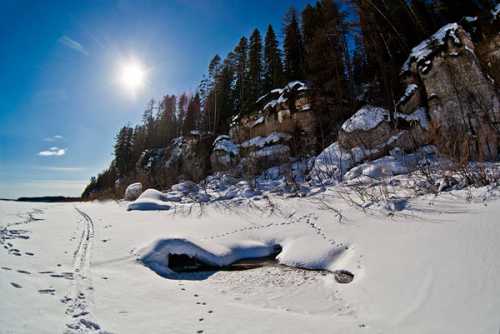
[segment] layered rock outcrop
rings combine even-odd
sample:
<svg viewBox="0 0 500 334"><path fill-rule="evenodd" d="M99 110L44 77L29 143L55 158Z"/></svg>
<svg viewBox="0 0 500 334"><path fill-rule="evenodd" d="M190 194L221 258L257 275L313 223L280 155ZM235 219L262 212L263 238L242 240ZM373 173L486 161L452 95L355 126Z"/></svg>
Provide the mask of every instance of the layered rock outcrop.
<svg viewBox="0 0 500 334"><path fill-rule="evenodd" d="M436 144L443 153L466 160L495 160L498 154L498 145L500 130L500 106L498 92L494 82L485 70L489 65L483 63L477 54L475 45L470 34L459 25L454 23L445 26L430 38L414 48L402 71L403 81L410 87L415 87L412 93L398 104L398 112L406 114L421 106L425 106L429 112L431 130L428 141ZM498 39L498 34L492 38Z"/></svg>
<svg viewBox="0 0 500 334"><path fill-rule="evenodd" d="M208 134L201 135L192 135L175 138L168 147L144 151L137 163L137 171L141 174L146 175L151 179L152 183L164 184L174 184L185 179L198 182L204 178L210 170L210 154L214 137Z"/></svg>

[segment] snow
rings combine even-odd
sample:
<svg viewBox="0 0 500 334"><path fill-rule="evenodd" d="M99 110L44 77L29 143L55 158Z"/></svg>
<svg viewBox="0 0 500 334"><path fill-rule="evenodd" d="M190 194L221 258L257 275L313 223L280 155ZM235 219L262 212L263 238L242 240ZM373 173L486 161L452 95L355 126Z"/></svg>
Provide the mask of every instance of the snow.
<svg viewBox="0 0 500 334"><path fill-rule="evenodd" d="M415 62L418 64L425 61L430 60L428 59L438 47L445 45L448 38L452 38L454 42L458 45L460 44L460 40L455 33L460 26L456 23L451 23L442 27L434 34L429 38L425 40L415 47L412 50L407 60L404 64L402 68L402 72L410 71L410 63Z"/></svg>
<svg viewBox="0 0 500 334"><path fill-rule="evenodd" d="M226 152L233 155L234 156L238 156L239 154L239 149L238 145L235 144L229 136L225 135L221 135L216 138L213 145L213 151L218 150Z"/></svg>
<svg viewBox="0 0 500 334"><path fill-rule="evenodd" d="M157 190L153 189L148 189L142 193L135 201L128 204L127 210L131 211L132 210L168 210L172 207L166 203L167 198L164 194Z"/></svg>
<svg viewBox="0 0 500 334"><path fill-rule="evenodd" d="M429 121L427 115L427 111L425 107L420 107L412 113L410 114L399 113L397 112L394 114L395 118L400 118L410 122L411 121L415 121L419 123L421 127L425 129L429 129Z"/></svg>
<svg viewBox="0 0 500 334"><path fill-rule="evenodd" d="M367 105L362 108L358 111L342 125L342 130L349 133L356 131L367 131L376 127L383 121L388 120L389 116L389 112L383 108Z"/></svg>
<svg viewBox="0 0 500 334"><path fill-rule="evenodd" d="M337 142L335 142L321 152L314 161L314 166L311 171L311 175L313 178L321 183L326 179L335 180L340 180L343 175L352 167L354 163L352 153L344 150L343 150Z"/></svg>
<svg viewBox="0 0 500 334"><path fill-rule="evenodd" d="M358 187L343 183L324 188L321 192L313 191L305 198L285 198L279 194L267 193L267 198L214 202L206 205L186 204L167 211L127 211L127 202L46 203L0 202L0 328L7 333L198 333L324 333L326 328L333 333L497 333L500 308L500 267L498 263L500 228L500 192L497 184L476 188L454 189L438 194L417 195L404 185L420 183L410 174L389 176L388 184L372 180L365 189L378 195L389 192L379 205L365 205L359 198L362 194ZM175 274L168 271L166 253L191 254L217 265L227 265L239 259L271 254L277 245L283 247L276 264L245 271L221 271ZM355 276L350 284L338 284L333 273L337 270L347 270ZM229 189L238 185L237 180L224 176L212 176L213 183ZM372 163L390 166L404 157L395 152L390 156ZM147 197L162 201L167 194L146 191ZM319 269L323 271L300 270L300 268ZM244 181L238 188L250 187Z"/></svg>
<svg viewBox="0 0 500 334"><path fill-rule="evenodd" d="M405 92L398 102L398 104L403 104L407 102L405 101L408 101L418 89L418 85L414 84L410 84L406 87Z"/></svg>
<svg viewBox="0 0 500 334"><path fill-rule="evenodd" d="M265 116L259 116L252 124L250 127L252 127L252 128L260 124L264 123L265 118L263 117Z"/></svg>
<svg viewBox="0 0 500 334"><path fill-rule="evenodd" d="M267 145L271 145L282 141L286 141L292 138L289 134L277 132L272 132L271 134L265 137L259 136L250 139L240 144L241 147L246 148L253 147L262 148Z"/></svg>
<svg viewBox="0 0 500 334"><path fill-rule="evenodd" d="M267 146L260 149L252 153L257 157L261 158L268 157L277 157L281 155L288 154L290 150L290 149L287 145L277 144L275 145Z"/></svg>
<svg viewBox="0 0 500 334"><path fill-rule="evenodd" d="M142 192L142 184L139 182L131 184L126 188L125 192L124 199L130 201L136 200L141 194Z"/></svg>
<svg viewBox="0 0 500 334"><path fill-rule="evenodd" d="M500 14L500 4L497 4L495 8L491 11L492 16L495 18Z"/></svg>

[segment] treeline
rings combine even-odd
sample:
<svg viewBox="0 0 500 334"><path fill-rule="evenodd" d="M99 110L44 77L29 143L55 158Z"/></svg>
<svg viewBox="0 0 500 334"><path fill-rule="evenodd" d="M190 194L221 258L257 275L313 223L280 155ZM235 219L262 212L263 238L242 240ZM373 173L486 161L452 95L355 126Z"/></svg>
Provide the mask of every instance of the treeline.
<svg viewBox="0 0 500 334"><path fill-rule="evenodd" d="M129 175L134 172L136 162L145 149L165 147L173 138L196 131L226 134L235 115L244 115L255 112L255 102L260 96L273 89L282 87L288 82L295 80L305 80L311 85L313 109L319 121L317 135L320 149L333 141L340 125L362 105L368 103L383 106L392 111L401 94L399 72L411 49L446 23L459 21L465 16L479 15L495 7L495 0L352 0L348 1L320 0L313 4L309 4L300 13L290 7L283 20L281 44L273 27L269 24L263 39L260 30L255 29L249 37L242 37L232 51L223 58L216 54L209 63L208 71L194 94L167 95L157 102L153 100L146 107L142 124L134 127L124 126L117 135L114 150L115 160L110 168L92 180L86 190L107 188L119 177Z"/></svg>

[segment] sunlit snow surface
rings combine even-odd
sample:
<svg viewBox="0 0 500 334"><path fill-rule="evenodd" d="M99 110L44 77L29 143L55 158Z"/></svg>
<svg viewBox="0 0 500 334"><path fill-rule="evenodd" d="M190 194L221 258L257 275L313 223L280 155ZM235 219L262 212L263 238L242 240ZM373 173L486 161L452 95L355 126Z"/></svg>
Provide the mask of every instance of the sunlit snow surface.
<svg viewBox="0 0 500 334"><path fill-rule="evenodd" d="M243 198L237 201L221 201L178 205L166 211L127 211L127 202L47 204L0 202L1 247L0 252L0 327L2 333L220 333L472 333L497 333L499 329L500 291L498 256L500 252L500 200L495 186L416 197L402 188L396 192L399 200L387 200L384 205L356 206L360 195L345 183L302 198L288 198L271 194L267 197ZM162 270L167 252L192 253L225 265L241 257L266 255L276 243L283 248L277 259L281 264L243 271L216 271L164 277L146 263L148 259ZM354 273L354 280L348 284L338 284L331 272L339 268ZM394 176L387 188L392 195L391 185L414 182L406 175ZM307 266L323 271L298 269ZM181 192L189 185L184 185L175 191Z"/></svg>

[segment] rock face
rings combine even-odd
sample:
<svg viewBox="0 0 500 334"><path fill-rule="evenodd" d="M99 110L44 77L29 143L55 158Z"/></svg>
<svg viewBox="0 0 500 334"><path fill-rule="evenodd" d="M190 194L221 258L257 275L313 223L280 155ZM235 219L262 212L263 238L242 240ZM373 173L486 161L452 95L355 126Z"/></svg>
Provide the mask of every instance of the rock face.
<svg viewBox="0 0 500 334"><path fill-rule="evenodd" d="M210 171L210 154L213 140L213 136L209 135L191 135L173 139L169 146L165 148L144 151L137 164L137 169L140 174L145 175L150 179L152 184L171 185L176 183L184 179L192 180L197 182L203 179Z"/></svg>
<svg viewBox="0 0 500 334"><path fill-rule="evenodd" d="M234 142L240 144L253 138L258 137L265 137L269 136L273 133L284 133L292 136L296 139L290 144L291 155L305 155L314 153L316 142L315 136L316 120L311 108L310 90L306 83L299 81L294 81L287 84L283 89L275 89L260 98L257 102L258 111L254 113L240 117L236 117L231 125L230 135Z"/></svg>
<svg viewBox="0 0 500 334"><path fill-rule="evenodd" d="M238 145L234 143L230 137L226 135L221 135L216 138L213 144L212 152L210 156L211 167L214 172L229 171L234 170L238 163L240 158L240 149Z"/></svg>
<svg viewBox="0 0 500 334"><path fill-rule="evenodd" d="M133 201L137 199L141 194L143 189L143 187L141 183L137 182L137 183L130 184L125 190L124 199L128 201Z"/></svg>
<svg viewBox="0 0 500 334"><path fill-rule="evenodd" d="M444 26L430 38L414 48L402 71L403 81L412 87L417 87L409 97L402 100L398 106L398 111L405 114L412 111L418 105L427 107L430 118L430 141L438 146L441 152L464 159L483 160L493 160L497 158L500 127L500 106L498 92L481 63L476 53L474 44L469 34L459 25L455 23Z"/></svg>

